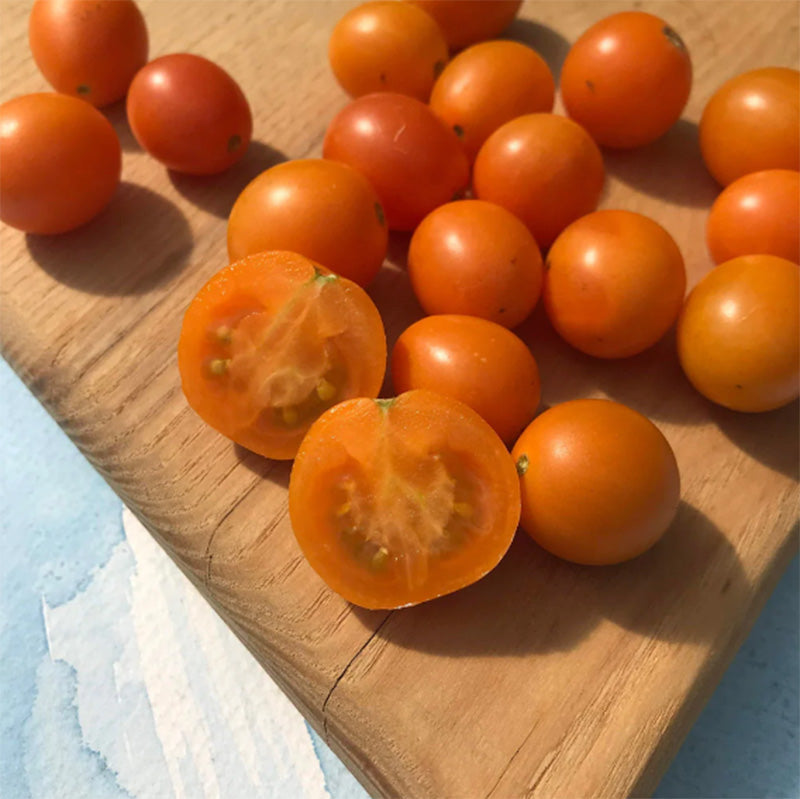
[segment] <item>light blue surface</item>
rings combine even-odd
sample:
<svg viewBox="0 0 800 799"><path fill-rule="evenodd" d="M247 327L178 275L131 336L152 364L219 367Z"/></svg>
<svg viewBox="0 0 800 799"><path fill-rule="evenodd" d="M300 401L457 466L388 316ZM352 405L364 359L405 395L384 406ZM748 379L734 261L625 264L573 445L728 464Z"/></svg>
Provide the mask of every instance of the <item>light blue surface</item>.
<svg viewBox="0 0 800 799"><path fill-rule="evenodd" d="M169 796L177 779L190 799L205 795L197 758L179 757L179 773L169 776L163 719L150 704L150 695L130 674L146 662L144 654L125 651L138 619L119 610L136 606L124 593L134 589L146 570L126 541L120 502L8 368L0 360L0 404L5 424L0 428L2 537L0 570L0 797L14 799L47 797L113 799ZM796 560L777 588L751 634L657 790L656 797L800 797L800 767L798 763L798 565ZM267 730L259 733L262 772L252 778L265 788L218 786L226 799L300 799L305 796L359 799L366 795L318 736L301 724L301 731L280 726L286 719L249 719L243 710L244 725L275 724L271 742ZM217 727L231 724L227 708L236 698L199 666L180 676L189 691L215 697L204 712L208 730L200 744L212 748L219 774L242 773L241 754L229 746ZM152 557L174 585L165 593L164 604L174 607L175 623L183 630L194 614L182 589L184 577L159 554ZM301 735L291 751L307 747L325 786L295 763L291 772L280 768L292 752L283 749L288 735ZM242 659L239 667L259 684L267 682L231 635L220 629L221 650ZM147 774L146 788L135 792L125 790L107 757ZM110 730L112 715L136 716L137 750L134 754L118 751L131 732ZM80 686L89 684L97 691L109 690L109 720L90 716L106 705L79 700ZM180 637L174 657L189 665L199 660L192 635ZM109 659L115 670L105 675L94 661L99 642L113 651ZM48 619L61 639L48 641ZM119 663L128 663L125 680L120 680ZM103 740L102 753L91 747L94 740ZM70 649L69 656L57 657L58 647ZM47 759L59 759L58 770ZM265 753L272 746L272 761Z"/></svg>

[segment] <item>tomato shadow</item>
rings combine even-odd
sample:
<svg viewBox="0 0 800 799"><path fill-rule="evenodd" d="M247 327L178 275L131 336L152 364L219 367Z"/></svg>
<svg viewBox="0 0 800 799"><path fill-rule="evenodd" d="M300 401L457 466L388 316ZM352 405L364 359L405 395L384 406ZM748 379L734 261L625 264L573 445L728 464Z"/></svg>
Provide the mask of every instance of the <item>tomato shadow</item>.
<svg viewBox="0 0 800 799"><path fill-rule="evenodd" d="M702 159L699 143L699 131L697 123L681 118L662 138L648 145L630 150L603 149L603 157L607 173L614 176L623 183L645 194L682 206L706 208L713 203L721 189L708 172Z"/></svg>
<svg viewBox="0 0 800 799"><path fill-rule="evenodd" d="M195 205L220 218L227 219L236 200L244 188L256 177L264 171L289 159L284 153L260 141L251 141L243 158L224 172L217 175L203 176L188 175L168 170L169 179L180 194Z"/></svg>
<svg viewBox="0 0 800 799"><path fill-rule="evenodd" d="M118 137L123 151L128 152L141 152L142 149L132 132L127 116L126 105L126 100L122 99L102 109L102 112L112 125Z"/></svg>
<svg viewBox="0 0 800 799"><path fill-rule="evenodd" d="M553 75L556 85L558 85L562 67L570 48L570 42L559 33L546 25L526 19L518 18L511 23L501 38L514 40L527 45L539 53L548 65Z"/></svg>
<svg viewBox="0 0 800 799"><path fill-rule="evenodd" d="M122 182L108 207L92 221L77 230L54 236L26 234L26 244L33 260L57 281L81 291L110 296L145 293L175 277L186 265L193 248L193 237L186 218L174 204L157 193L136 184Z"/></svg>
<svg viewBox="0 0 800 799"><path fill-rule="evenodd" d="M239 463L259 478L267 480L288 490L289 481L293 461L272 460L249 450L237 443L232 443L233 452Z"/></svg>

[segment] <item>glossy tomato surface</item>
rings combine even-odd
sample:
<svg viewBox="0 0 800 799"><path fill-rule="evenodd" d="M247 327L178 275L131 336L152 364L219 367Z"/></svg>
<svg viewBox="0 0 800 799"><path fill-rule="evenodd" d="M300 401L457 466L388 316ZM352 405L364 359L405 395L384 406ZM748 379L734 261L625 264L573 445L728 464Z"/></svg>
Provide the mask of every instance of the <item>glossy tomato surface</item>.
<svg viewBox="0 0 800 799"><path fill-rule="evenodd" d="M648 217L630 211L604 210L587 215L570 225L553 244L547 258L543 297L547 315L557 332L574 347L590 355L605 358L618 358L634 355L655 344L676 320L682 305L686 284L686 276L683 259L679 249L667 231Z"/></svg>
<svg viewBox="0 0 800 799"><path fill-rule="evenodd" d="M335 77L344 90L353 97L381 91L395 92L408 95L427 103L435 80L448 60L448 47L438 26L431 16L412 4L386 0L374 0L362 4L348 11L335 26L329 41L329 60Z"/></svg>
<svg viewBox="0 0 800 799"><path fill-rule="evenodd" d="M428 389L451 397L465 403L487 421L506 444L510 445L534 416L540 400L540 379L536 361L525 343L504 327L477 317L453 315L427 316L413 324L402 333L392 350L391 373L394 389L398 394L413 389Z"/></svg>
<svg viewBox="0 0 800 799"><path fill-rule="evenodd" d="M265 250L286 250L296 252L363 286L375 277L386 255L388 232L384 213L375 192L365 177L345 164L322 159L300 159L276 165L256 177L238 197L230 214L227 231L228 252L231 261Z"/></svg>
<svg viewBox="0 0 800 799"><path fill-rule="evenodd" d="M110 201L119 183L121 170L121 147L113 127L101 113L87 103L62 94L42 93L22 96L0 104L0 218L4 223L30 233L53 234L65 232L81 226L96 216Z"/></svg>
<svg viewBox="0 0 800 799"><path fill-rule="evenodd" d="M520 477L522 500L521 527L541 546L558 557L585 565L608 565L623 562L642 554L659 540L674 518L680 499L680 477L674 453L664 436L646 417L620 403L599 399L585 399L565 402L542 413L524 431L512 451Z"/></svg>
<svg viewBox="0 0 800 799"><path fill-rule="evenodd" d="M716 267L694 288L687 299L678 324L678 354L685 374L697 390L710 400L733 410L749 412L768 411L785 405L797 398L800 390L800 266L772 255L752 255L735 258Z"/></svg>
<svg viewBox="0 0 800 799"><path fill-rule="evenodd" d="M325 135L323 153L325 158L346 163L362 173L374 187L384 209L389 228L399 230L411 230L433 209L449 201L466 187L469 180L469 164L456 134L434 115L427 105L413 98L393 93L376 93L359 98L348 105L334 117Z"/></svg>
<svg viewBox="0 0 800 799"><path fill-rule="evenodd" d="M789 170L767 170L743 176L726 187L713 204L707 220L707 243L712 257L718 265L739 255L772 254L800 264L800 172Z"/></svg>
<svg viewBox="0 0 800 799"><path fill-rule="evenodd" d="M392 400L353 399L331 408L311 427L300 448L292 470L289 489L289 509L294 535L311 566L333 590L350 602L368 608L394 608L412 605L444 595L477 581L498 564L513 539L520 513L519 487L513 461L501 440L484 420L464 404L431 391L410 391Z"/></svg>
<svg viewBox="0 0 800 799"><path fill-rule="evenodd" d="M206 423L237 443L264 456L277 459L292 459L312 422L334 403L355 396L376 397L384 377L386 362L386 341L379 313L368 296L357 284L332 274L305 257L290 252L272 251L248 256L218 271L194 297L184 317L178 348L178 362L184 394L191 407Z"/></svg>
<svg viewBox="0 0 800 799"><path fill-rule="evenodd" d="M625 11L605 18L588 29L572 46L563 65L560 87L564 104L570 116L587 129L599 145L615 148L634 148L650 143L664 134L679 118L689 97L692 83L692 65L686 46L677 32L661 18L641 11Z"/></svg>
<svg viewBox="0 0 800 799"><path fill-rule="evenodd" d="M424 10L434 18L442 31L451 49L458 49L485 40L495 38L509 26L516 16L522 4L522 0L461 0L409 0L415 5Z"/></svg>
<svg viewBox="0 0 800 799"><path fill-rule="evenodd" d="M148 60L148 34L144 18L133 0L36 0L32 6L29 21L29 43L34 60L47 81L59 92L83 99L97 107L103 107L124 97L135 74Z"/></svg>
<svg viewBox="0 0 800 799"><path fill-rule="evenodd" d="M236 82L218 65L200 56L183 53L163 56L152 61L138 72L131 85L127 100L128 119L137 142L151 155L169 168L182 173L202 175L219 173L240 160L246 151L252 134L252 117L247 100Z"/></svg>
<svg viewBox="0 0 800 799"><path fill-rule="evenodd" d="M745 174L771 169L800 170L800 72L794 68L768 67L747 72L731 79L722 85L707 103L700 121L700 144L703 158L712 176L724 187Z"/></svg>
<svg viewBox="0 0 800 799"><path fill-rule="evenodd" d="M474 161L480 148L489 135L506 122L528 113L549 112L553 109L555 88L552 73L544 60L531 48L514 41L497 40L477 44L461 52L447 65L435 84L430 99L430 107L438 116L456 131L470 160Z"/></svg>

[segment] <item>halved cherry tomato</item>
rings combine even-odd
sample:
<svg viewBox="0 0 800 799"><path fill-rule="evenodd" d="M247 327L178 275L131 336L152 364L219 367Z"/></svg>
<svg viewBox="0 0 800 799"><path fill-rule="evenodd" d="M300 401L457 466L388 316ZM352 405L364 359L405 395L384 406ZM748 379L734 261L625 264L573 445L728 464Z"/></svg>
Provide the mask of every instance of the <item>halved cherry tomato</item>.
<svg viewBox="0 0 800 799"><path fill-rule="evenodd" d="M745 174L771 169L800 170L800 71L791 68L769 67L747 72L733 78L722 85L707 103L700 121L699 132L702 155L708 169L714 178L724 187Z"/></svg>
<svg viewBox="0 0 800 799"><path fill-rule="evenodd" d="M536 361L524 342L504 327L477 317L453 315L440 315L423 318L406 329L397 340L391 356L391 373L394 390L399 393L414 389L428 389L451 397L467 404L489 423L506 444L512 444L524 427L532 420L540 401L540 380Z"/></svg>
<svg viewBox="0 0 800 799"><path fill-rule="evenodd" d="M641 11L626 11L609 16L589 28L572 46L563 65L560 87L563 101L569 115L584 127L599 145L616 148L634 148L650 143L664 134L679 118L689 97L692 81L692 65L686 46L678 33L659 17Z"/></svg>
<svg viewBox="0 0 800 799"><path fill-rule="evenodd" d="M662 433L646 417L619 403L601 399L582 399L562 403L542 413L524 431L512 451L520 476L522 500L521 527L541 546L556 556L581 564L604 565L619 563L641 555L659 540L674 518L680 499L680 477L674 453Z"/></svg>
<svg viewBox="0 0 800 799"><path fill-rule="evenodd" d="M477 42L497 37L513 21L519 10L522 0L453 0L409 0L415 5L424 10L434 18L442 31L451 49L459 49Z"/></svg>
<svg viewBox="0 0 800 799"><path fill-rule="evenodd" d="M686 376L698 391L710 400L733 410L749 412L758 412L776 409L796 399L800 391L800 266L772 255L749 255L735 258L716 267L694 288L687 299L678 324L677 344L680 361Z"/></svg>
<svg viewBox="0 0 800 799"><path fill-rule="evenodd" d="M741 255L772 254L800 264L800 172L789 170L767 170L743 176L727 186L714 203L707 219L707 243L714 262L719 264Z"/></svg>
<svg viewBox="0 0 800 799"><path fill-rule="evenodd" d="M510 546L520 515L519 485L511 456L492 428L471 409L456 400L419 389L389 400L352 399L333 407L314 423L303 441L292 469L289 490L289 513L296 538L309 563L332 589L352 603L368 608L395 608L421 603L471 584L495 567Z"/></svg>
<svg viewBox="0 0 800 799"><path fill-rule="evenodd" d="M218 65L200 56L184 53L163 56L152 61L137 73L130 87L127 100L127 112L132 131L140 145L152 156L169 168L178 172L200 175L215 174L227 169L242 158L247 149L252 133L252 117L246 98L233 78Z"/></svg>
<svg viewBox="0 0 800 799"><path fill-rule="evenodd" d="M572 120L557 115L540 113L525 115L504 124L487 139L479 152L474 166L473 187L477 197L505 207L525 223L541 248L547 248L568 224L595 209L600 197L604 181L603 161L597 146L585 130Z"/></svg>
<svg viewBox="0 0 800 799"><path fill-rule="evenodd" d="M145 21L136 3L131 0L36 0L32 7L29 22L29 42L34 60L47 81L59 92L83 99L97 107L103 107L124 97L134 76L148 61L148 35Z"/></svg>
<svg viewBox="0 0 800 799"><path fill-rule="evenodd" d="M253 253L266 250L288 250L304 255L338 274L364 286L374 278L383 263L387 251L388 230L381 205L375 192L364 176L345 164L322 159L303 159L278 164L259 175L246 187L235 202L228 221L227 236L229 258L233 261Z"/></svg>
<svg viewBox="0 0 800 799"><path fill-rule="evenodd" d="M546 62L531 48L514 41L489 41L472 46L458 55L447 65L435 84L430 99L430 108L458 134L470 160L474 160L484 141L501 125L523 114L552 111L555 88L552 74Z"/></svg>
<svg viewBox="0 0 800 799"><path fill-rule="evenodd" d="M359 98L348 105L334 117L326 133L323 145L323 157L349 164L366 176L375 189L383 206L389 228L399 230L411 230L433 209L450 200L467 185L469 178L469 165L456 134L434 115L428 106L413 98L393 93L377 93Z"/></svg>
<svg viewBox="0 0 800 799"><path fill-rule="evenodd" d="M329 41L329 60L336 79L345 91L353 97L383 91L405 94L427 102L435 80L448 60L448 47L436 22L426 13L412 4L385 0L371 0L348 11L336 25Z"/></svg>
<svg viewBox="0 0 800 799"><path fill-rule="evenodd" d="M554 243L547 257L543 296L547 314L556 331L571 345L588 354L604 358L619 358L634 355L655 344L676 320L682 305L686 284L686 276L683 259L679 249L667 231L648 217L630 211L604 210L583 217L568 227Z"/></svg>
<svg viewBox="0 0 800 799"><path fill-rule="evenodd" d="M441 206L429 214L416 229L410 243L408 257L408 271L414 293L424 310L430 314L461 314L481 317L510 328L519 324L531 313L540 296L542 281L542 258L534 239L523 223L507 210L495 204L477 200L462 200Z"/></svg>
<svg viewBox="0 0 800 799"><path fill-rule="evenodd" d="M383 380L386 364L386 341L379 312L362 288L293 252L271 251L247 256L216 273L196 295L185 314L178 347L178 360L183 390L190 405L207 424L248 449L270 458L287 459L294 457L303 436L317 416L335 403L354 396L376 397Z"/></svg>
<svg viewBox="0 0 800 799"><path fill-rule="evenodd" d="M0 104L0 219L7 224L30 233L53 234L65 232L81 226L96 216L110 201L119 183L121 168L121 147L115 131L107 119L89 104L63 94L41 93L22 96Z"/></svg>

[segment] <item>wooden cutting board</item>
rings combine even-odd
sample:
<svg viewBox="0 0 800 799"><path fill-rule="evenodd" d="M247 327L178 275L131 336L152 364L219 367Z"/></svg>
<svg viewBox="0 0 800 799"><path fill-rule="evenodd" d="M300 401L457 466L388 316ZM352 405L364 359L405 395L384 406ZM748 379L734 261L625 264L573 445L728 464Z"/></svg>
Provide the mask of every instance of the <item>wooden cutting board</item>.
<svg viewBox="0 0 800 799"><path fill-rule="evenodd" d="M758 417L728 412L701 399L681 376L670 337L651 351L623 362L595 362L559 342L538 313L520 329L540 363L545 404L586 396L611 396L647 414L660 426L676 451L683 478L683 501L674 526L655 550L627 565L593 570L559 562L520 534L502 564L482 582L447 598L401 612L368 612L349 606L324 586L298 552L287 517L286 491L290 466L256 457L220 437L189 411L180 391L174 349L183 311L198 288L225 263L225 223L232 202L249 179L281 159L319 155L326 123L346 100L327 69L326 37L348 4L316 2L143 2L154 55L189 50L215 59L239 79L255 112L255 141L244 161L221 178L199 179L169 174L137 148L119 106L108 111L124 147L123 185L106 213L80 231L49 239L2 228L2 352L89 459L374 795L430 798L593 797L649 793L797 547L797 405ZM798 63L798 6L796 2L528 2L509 34L540 50L556 71L575 36L603 15L634 6L663 16L683 35L694 59L696 84L685 117L661 142L632 153L607 153L608 186L601 206L628 208L653 216L671 231L684 252L692 285L711 267L704 245L705 212L718 191L699 159L696 121L709 94L726 78L752 67ZM2 98L46 88L26 49L27 3L1 2ZM370 292L386 316L390 342L419 314L402 265L407 237L395 236L388 262Z"/></svg>

